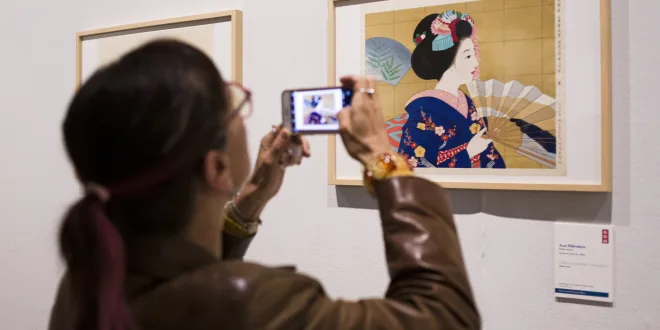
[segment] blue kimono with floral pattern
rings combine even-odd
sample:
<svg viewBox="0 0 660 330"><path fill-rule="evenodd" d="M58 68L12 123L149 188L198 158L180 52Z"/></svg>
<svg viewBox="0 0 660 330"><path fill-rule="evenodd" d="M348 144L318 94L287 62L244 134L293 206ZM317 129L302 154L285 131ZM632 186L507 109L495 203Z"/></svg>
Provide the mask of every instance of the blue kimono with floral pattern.
<svg viewBox="0 0 660 330"><path fill-rule="evenodd" d="M430 96L422 96L409 103L406 108L409 117L402 129L402 135L398 152L407 157L411 166L420 167L451 168L506 168L505 163L501 156L492 143L480 154L470 158L466 149L471 139L483 129L488 124L486 119L479 116L473 102L469 97L465 96L467 103L467 118L455 108L439 98Z"/></svg>

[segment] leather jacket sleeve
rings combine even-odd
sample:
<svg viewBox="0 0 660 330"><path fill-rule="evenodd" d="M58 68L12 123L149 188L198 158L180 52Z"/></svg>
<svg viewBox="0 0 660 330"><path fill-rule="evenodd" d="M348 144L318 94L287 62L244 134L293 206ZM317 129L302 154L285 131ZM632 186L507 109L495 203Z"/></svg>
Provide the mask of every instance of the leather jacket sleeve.
<svg viewBox="0 0 660 330"><path fill-rule="evenodd" d="M245 237L245 238L232 235L226 232L223 232L222 236L222 260L231 260L242 261L252 240L256 236Z"/></svg>
<svg viewBox="0 0 660 330"><path fill-rule="evenodd" d="M441 187L424 179L413 177L402 177L381 181L376 188L384 236L386 256L391 282L384 298L364 300L354 302L333 300L326 295L321 285L314 279L291 272L272 273L266 278L258 280L250 301L246 318L250 320L250 329L313 329L317 330L380 329L394 330L429 329L480 329L481 323L480 318L467 275L452 214L447 196Z"/></svg>

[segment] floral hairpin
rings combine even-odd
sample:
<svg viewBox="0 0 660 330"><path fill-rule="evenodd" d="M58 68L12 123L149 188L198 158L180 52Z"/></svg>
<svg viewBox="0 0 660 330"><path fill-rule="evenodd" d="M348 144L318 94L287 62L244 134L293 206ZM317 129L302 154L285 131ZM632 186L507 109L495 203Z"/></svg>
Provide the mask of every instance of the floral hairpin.
<svg viewBox="0 0 660 330"><path fill-rule="evenodd" d="M424 39L425 41L426 35L426 31L422 32L424 33L419 34L415 34L414 42L417 47Z"/></svg>
<svg viewBox="0 0 660 330"><path fill-rule="evenodd" d="M459 42L456 30L456 26L459 20L462 20L467 22L474 26L474 22L470 16L453 10L449 10L439 15L431 24L431 32L437 37L433 40L432 47L432 51L443 51L452 47Z"/></svg>

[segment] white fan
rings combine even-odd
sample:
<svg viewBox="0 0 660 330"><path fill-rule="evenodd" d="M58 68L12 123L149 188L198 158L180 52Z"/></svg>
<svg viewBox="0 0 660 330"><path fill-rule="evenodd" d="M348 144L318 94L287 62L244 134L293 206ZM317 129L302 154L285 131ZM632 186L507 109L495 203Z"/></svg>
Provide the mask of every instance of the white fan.
<svg viewBox="0 0 660 330"><path fill-rule="evenodd" d="M500 144L513 149L519 154L550 168L556 168L557 159L556 154L556 100L552 97L546 95L538 88L534 86L526 86L516 80L505 83L495 80L487 81L472 81L467 87L479 115L487 119L487 137Z"/></svg>

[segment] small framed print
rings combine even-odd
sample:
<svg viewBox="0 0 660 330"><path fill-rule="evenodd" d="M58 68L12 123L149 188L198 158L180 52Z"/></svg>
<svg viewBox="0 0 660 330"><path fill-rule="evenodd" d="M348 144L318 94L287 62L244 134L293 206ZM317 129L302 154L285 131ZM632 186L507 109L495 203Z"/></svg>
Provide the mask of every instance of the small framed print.
<svg viewBox="0 0 660 330"><path fill-rule="evenodd" d="M153 39L166 38L172 38L184 41L204 51L213 61L226 78L238 82L242 82L242 12L237 10L143 22L76 33L76 85L78 86L100 67L118 58L133 49Z"/></svg>

